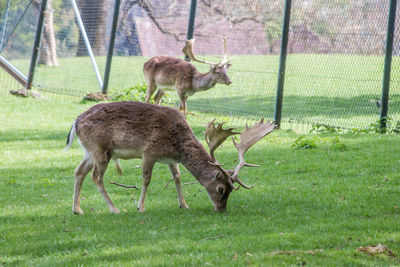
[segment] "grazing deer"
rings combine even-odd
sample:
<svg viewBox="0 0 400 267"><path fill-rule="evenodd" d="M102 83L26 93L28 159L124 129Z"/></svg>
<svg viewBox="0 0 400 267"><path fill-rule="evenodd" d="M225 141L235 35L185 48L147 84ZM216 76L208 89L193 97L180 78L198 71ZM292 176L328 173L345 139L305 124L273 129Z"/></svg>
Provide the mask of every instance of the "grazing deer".
<svg viewBox="0 0 400 267"><path fill-rule="evenodd" d="M66 150L70 147L76 134L85 152L84 158L75 171L75 178L73 202L73 212L78 215L83 213L80 207L80 193L82 184L88 172L93 169L92 177L111 212L115 213L119 212L110 199L104 187L103 177L110 159L122 159L143 158L142 166L143 184L137 208L140 212L145 210L145 196L151 179L153 167L156 162L168 164L176 186L179 206L184 209L188 208L182 193L178 163L183 164L200 183L206 189L216 211L225 211L229 195L233 189L237 190L241 186L248 189L252 188L242 183L238 177L238 173L243 166L256 166L248 164L244 161L244 153L254 144L273 131L275 125L271 123L257 123L251 128L246 128L240 137L240 143L233 142L239 153L239 163L234 170L224 170L215 159L214 152L229 136L240 133L233 132L233 128L223 129L222 123L215 126L214 121L209 122L205 133L206 141L209 146L210 154L196 138L192 130L181 113L175 109L168 107L138 102L114 102L95 105L77 117L68 136ZM240 186L233 185L236 181Z"/></svg>
<svg viewBox="0 0 400 267"><path fill-rule="evenodd" d="M180 108L184 113L186 118L187 108L186 102L188 97L199 91L204 91L212 88L218 83L228 85L232 83L226 72L230 65L230 59L227 59L226 50L227 50L225 37L223 39L224 50L222 59L220 63L215 63L199 60L195 57L193 51L194 39L187 41L185 46L182 52L192 60L210 65L210 71L204 74L200 73L192 64L184 60L167 56L157 56L150 59L144 64L143 71L147 86L146 103L149 103L150 99L157 87L159 89L154 98L155 104L160 104L162 98L167 90L176 90L180 100Z"/></svg>

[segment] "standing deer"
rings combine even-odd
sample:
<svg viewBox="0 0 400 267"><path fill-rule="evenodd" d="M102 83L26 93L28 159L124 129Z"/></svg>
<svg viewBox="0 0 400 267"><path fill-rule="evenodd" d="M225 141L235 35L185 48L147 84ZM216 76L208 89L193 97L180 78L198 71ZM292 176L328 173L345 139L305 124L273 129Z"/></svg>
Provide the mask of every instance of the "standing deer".
<svg viewBox="0 0 400 267"><path fill-rule="evenodd" d="M147 61L144 65L143 71L147 86L146 103L149 103L150 99L157 87L159 89L154 98L155 104L160 104L162 98L167 90L176 90L180 100L180 108L184 113L186 118L187 108L186 102L188 97L199 91L204 91L212 88L218 83L228 85L232 83L226 72L230 65L227 55L226 39L223 37L223 56L220 63L215 63L199 60L194 55L193 49L194 43L194 39L187 41L183 51L184 54L194 61L204 63L210 65L210 71L204 74L200 73L192 64L184 60L167 56L156 56Z"/></svg>
<svg viewBox="0 0 400 267"><path fill-rule="evenodd" d="M248 189L252 188L245 185L238 178L239 171L244 166L256 166L248 164L244 161L244 153L254 144L273 131L275 125L271 123L256 123L252 128L247 128L240 136L240 143L233 142L239 153L239 162L234 170L224 170L215 159L214 152L229 136L240 133L233 132L233 128L223 129L222 123L215 126L214 121L208 123L205 135L210 151L210 155L196 138L192 130L181 113L175 109L168 107L138 102L114 102L95 105L76 118L68 136L66 150L70 147L76 135L85 152L83 160L75 171L75 179L73 201L73 212L78 215L83 213L80 207L80 193L82 184L88 172L93 169L92 178L112 213L120 212L113 204L104 187L103 177L110 160L142 158L142 166L143 184L137 208L140 212L145 210L145 196L151 179L153 167L156 162L168 164L176 186L179 206L186 209L188 208L182 193L178 163L182 163L207 191L215 210L220 212L225 210L229 194L241 186ZM240 186L233 185L236 181Z"/></svg>

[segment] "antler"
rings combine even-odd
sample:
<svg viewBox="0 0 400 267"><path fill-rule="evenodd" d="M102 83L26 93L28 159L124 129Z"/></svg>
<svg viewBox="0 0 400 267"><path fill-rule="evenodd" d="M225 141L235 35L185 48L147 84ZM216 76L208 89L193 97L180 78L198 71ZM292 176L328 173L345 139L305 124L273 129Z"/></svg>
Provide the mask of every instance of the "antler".
<svg viewBox="0 0 400 267"><path fill-rule="evenodd" d="M187 40L185 45L182 51L185 55L186 56L188 56L191 60L211 65L218 65L215 63L209 62L202 60L197 59L194 55L194 53L193 48L195 39L190 39L192 40Z"/></svg>
<svg viewBox="0 0 400 267"><path fill-rule="evenodd" d="M245 166L252 167L259 167L259 165L255 165L246 163L244 159L244 155L247 150L265 136L273 131L277 126L273 123L269 122L263 123L264 118L260 120L262 121L249 128L246 124L246 129L240 136L240 143L236 143L233 137L232 138L234 144L238 151L239 155L239 163L236 167L232 176L231 176L233 181L238 183L242 186L248 189L253 188L254 186L249 187L243 184L238 178L238 174L241 168Z"/></svg>
<svg viewBox="0 0 400 267"><path fill-rule="evenodd" d="M227 137L231 136L235 134L240 134L240 132L233 132L234 128L230 128L224 129L222 127L225 122L219 123L216 127L214 123L215 119L210 122L207 125L206 131L204 132L205 138L210 150L210 155L213 162L215 163L216 161L214 154L214 152L227 138Z"/></svg>
<svg viewBox="0 0 400 267"><path fill-rule="evenodd" d="M208 62L204 60L200 60L195 57L193 49L195 39L187 40L185 45L183 49L182 50L183 53L192 60L198 62L208 64L214 66L218 65L219 66L223 66L225 65L230 66L230 60L231 62L232 58L227 59L227 45L225 35L222 39L223 45L223 53L221 61L217 65L217 63Z"/></svg>
<svg viewBox="0 0 400 267"><path fill-rule="evenodd" d="M220 61L219 66L221 66L225 65L230 66L230 62L232 59L233 58L227 59L227 45L225 35L222 39L223 45L223 56L221 62Z"/></svg>

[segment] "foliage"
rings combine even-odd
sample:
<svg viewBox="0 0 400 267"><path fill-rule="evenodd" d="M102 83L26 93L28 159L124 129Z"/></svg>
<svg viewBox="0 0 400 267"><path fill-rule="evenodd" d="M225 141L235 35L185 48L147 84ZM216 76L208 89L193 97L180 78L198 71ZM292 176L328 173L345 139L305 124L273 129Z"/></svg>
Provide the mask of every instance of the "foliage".
<svg viewBox="0 0 400 267"><path fill-rule="evenodd" d="M298 138L294 142L291 147L294 148L301 150L306 149L310 149L317 148L319 144L327 144L329 148L331 148L341 150L345 150L346 148L345 144L341 142L338 136L332 137L321 137L315 136L309 137L311 136L305 137L307 136L303 135Z"/></svg>
<svg viewBox="0 0 400 267"><path fill-rule="evenodd" d="M315 148L317 147L318 139L315 137L307 138L307 137L303 135L296 139L293 145L292 144L292 148L303 149L310 149Z"/></svg>
<svg viewBox="0 0 400 267"><path fill-rule="evenodd" d="M111 89L109 95L109 96L112 100L113 101L136 101L145 102L146 96L147 87L145 83L140 83L128 88L120 90L116 89ZM163 98L161 102L162 103L172 104L172 100L168 92L167 92L165 96ZM152 99L151 97L150 103L154 103L153 95Z"/></svg>
<svg viewBox="0 0 400 267"><path fill-rule="evenodd" d="M312 129L308 132L311 133L335 133L343 131L339 128L323 124L313 123L312 125Z"/></svg>
<svg viewBox="0 0 400 267"><path fill-rule="evenodd" d="M375 122L370 124L370 125L367 129L362 129L352 128L352 132L356 134L364 133L371 133L392 134L399 134L400 132L400 121L396 121L395 123L393 118L388 117L388 118L379 119ZM381 127L383 121L384 119L386 123L386 127L384 128Z"/></svg>

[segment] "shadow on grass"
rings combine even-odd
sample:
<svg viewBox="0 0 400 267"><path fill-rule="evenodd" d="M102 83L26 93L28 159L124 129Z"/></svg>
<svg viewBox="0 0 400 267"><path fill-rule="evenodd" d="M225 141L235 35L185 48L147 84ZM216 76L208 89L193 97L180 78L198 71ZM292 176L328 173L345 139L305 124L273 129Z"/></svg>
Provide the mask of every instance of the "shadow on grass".
<svg viewBox="0 0 400 267"><path fill-rule="evenodd" d="M362 244L348 242L344 245L343 240L355 235L364 242L371 236L384 236L379 242L387 242L385 233L399 231L398 224L394 224L400 215L398 210L394 208L398 191L398 182L390 177L396 177L399 168L384 166L376 173L371 173L374 168L364 170L369 175L357 177L352 173L346 173L344 177L330 178L329 168L352 170L357 159L331 162L330 154L334 160L340 155L323 150L305 151L292 150L289 146L274 146L266 151L267 159L257 159L258 163L273 163L270 167L264 166L258 169L248 169L248 181L257 182L257 187L251 190L241 189L230 196L227 212L222 214L214 212L206 193L200 184L183 188L190 210L177 209L175 188L171 185L166 193L162 185L171 178L167 169L161 177L154 177L150 187L145 213L139 213L135 209L131 195L125 191L107 189L120 209L127 208L128 212L117 215L110 214L101 196L88 175L83 188L85 216L71 215L72 180L66 180L48 188L47 181L37 181L30 179L34 172L40 178L43 174L63 172L73 173L73 167L68 164L66 171L61 168L41 168L28 166L20 169L4 169L4 173L22 174L20 178L23 182L21 186L5 185L5 193L17 196L9 202L4 201L3 209L12 204L18 212L0 215L0 244L7 243L2 255L11 255L14 261L9 263L23 265L48 260L49 265L101 264L138 261L147 262L168 261L192 264L191 258L180 255L196 255L195 263L208 255L225 255L227 249L245 255L247 251L257 254L279 250L311 249L317 246L327 251L333 244L352 251ZM368 153L368 147L376 147L375 151L385 163L390 160L382 157L387 149L397 143L397 138L360 138L357 145L362 151L352 153L352 143L348 152L339 154L347 160L356 154ZM269 145L265 144L254 148L248 153L254 157ZM388 182L381 182L377 177L389 176ZM370 184L380 183L379 189L370 188ZM317 158L321 160L317 167L311 163ZM18 211L18 205L26 205L30 207ZM25 191L25 197L21 200L21 191ZM235 156L222 155L227 159ZM255 180L257 173L261 179ZM374 165L383 165L380 161ZM209 237L221 237L214 240ZM287 156L291 152L296 155Z"/></svg>
<svg viewBox="0 0 400 267"><path fill-rule="evenodd" d="M366 94L353 97L344 97L334 96L330 97L324 96L310 96L288 95L283 97L283 119L289 119L287 118L302 120L318 117L322 118L347 119L356 123L359 116L375 116L378 120L380 110L376 103L380 98L380 94ZM263 117L274 118L275 101L275 97L250 96L236 97L228 97L218 97L211 99L193 98L189 98L188 103L189 108L193 110L205 112L214 112L238 116L248 116L254 118L259 118ZM400 95L391 95L389 107L397 107L400 103Z"/></svg>
<svg viewBox="0 0 400 267"><path fill-rule="evenodd" d="M43 140L41 141L58 140L65 140L63 141L65 144L70 128L61 130L56 130L40 129L34 128L36 129L23 129L2 131L0 135L0 142L14 142L31 140L34 141L38 141Z"/></svg>

